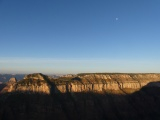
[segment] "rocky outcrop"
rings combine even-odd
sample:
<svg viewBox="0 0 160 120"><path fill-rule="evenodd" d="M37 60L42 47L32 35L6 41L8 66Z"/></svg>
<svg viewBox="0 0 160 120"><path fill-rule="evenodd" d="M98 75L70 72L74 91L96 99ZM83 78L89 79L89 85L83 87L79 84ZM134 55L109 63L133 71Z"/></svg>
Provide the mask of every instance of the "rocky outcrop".
<svg viewBox="0 0 160 120"><path fill-rule="evenodd" d="M160 120L160 87L148 87L151 85L156 85L160 82L153 82L148 84L144 87L137 91L131 94L113 94L113 90L109 93L105 93L87 92L79 92L71 93L73 92L54 94L42 94L35 92L16 92L1 94L0 97L0 120L55 120L111 120Z"/></svg>
<svg viewBox="0 0 160 120"><path fill-rule="evenodd" d="M47 81L49 78L49 77L44 75L40 73L33 73L35 74L30 74L25 76L24 79L17 82L15 78L11 78L8 83L6 87L2 90L3 94L5 92L14 92L16 91L25 92L29 91L27 92L37 92L49 94L50 92L50 88L47 82Z"/></svg>
<svg viewBox="0 0 160 120"><path fill-rule="evenodd" d="M5 87L0 91L3 93L7 92L11 92L14 91L10 88L13 88L13 85L14 87L17 82L17 79L15 77L11 77L7 83L6 82Z"/></svg>
<svg viewBox="0 0 160 120"><path fill-rule="evenodd" d="M160 74L133 74L113 73L109 73L85 74L79 74L75 76L71 76L67 77L67 76L60 78L56 79L50 78L40 73L36 73L34 74L30 74L25 76L24 79L11 85L7 88L7 92L18 91L25 91L40 92L50 94L52 91L52 93L56 93L61 92L61 93L74 92L97 92L120 91L123 93L127 93L134 92L139 89L151 82L153 82L160 81ZM9 81L15 81L13 78ZM160 86L160 85L156 85L156 86Z"/></svg>
<svg viewBox="0 0 160 120"><path fill-rule="evenodd" d="M24 79L28 79L39 80L45 80L45 78L46 76L41 73L33 73L35 74L30 74L25 76Z"/></svg>
<svg viewBox="0 0 160 120"><path fill-rule="evenodd" d="M126 89L126 92L130 89L134 90L132 91L138 90L149 83L149 82L160 81L160 74L84 74L86 75L81 74L83 75L78 75L79 80L70 81L70 82L62 84L58 84L56 85L58 90L62 92L85 92L89 91L100 92L110 90L120 90L125 91Z"/></svg>
<svg viewBox="0 0 160 120"><path fill-rule="evenodd" d="M50 92L50 88L47 83L44 83L40 85L38 84L22 84L24 85L20 84L17 84L13 86L9 86L11 87L8 89L8 92L13 92L17 91L24 92L28 91L29 92L36 92L49 94Z"/></svg>
<svg viewBox="0 0 160 120"><path fill-rule="evenodd" d="M12 84L17 82L17 79L14 77L10 78L10 79L8 83L11 83Z"/></svg>
<svg viewBox="0 0 160 120"><path fill-rule="evenodd" d="M75 76L63 76L57 79L50 78L42 74L33 74L26 76L23 80L15 82L9 85L5 89L7 93L0 94L0 120L50 120L54 119L59 120L160 120L160 74L111 74L107 74L101 73L103 74L79 74Z"/></svg>

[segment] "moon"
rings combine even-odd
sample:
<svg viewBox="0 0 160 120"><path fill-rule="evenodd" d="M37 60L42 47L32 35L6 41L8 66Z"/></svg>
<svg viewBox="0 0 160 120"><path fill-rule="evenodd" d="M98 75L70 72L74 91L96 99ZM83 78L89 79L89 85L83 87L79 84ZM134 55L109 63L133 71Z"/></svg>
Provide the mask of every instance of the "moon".
<svg viewBox="0 0 160 120"><path fill-rule="evenodd" d="M116 18L116 21L120 19L118 18Z"/></svg>

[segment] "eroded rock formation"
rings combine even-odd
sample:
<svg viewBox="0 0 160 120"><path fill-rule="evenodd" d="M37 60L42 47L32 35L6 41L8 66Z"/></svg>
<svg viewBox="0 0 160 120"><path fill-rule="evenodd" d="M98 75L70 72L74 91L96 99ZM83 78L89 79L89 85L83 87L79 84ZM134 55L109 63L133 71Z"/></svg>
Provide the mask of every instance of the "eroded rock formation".
<svg viewBox="0 0 160 120"><path fill-rule="evenodd" d="M26 76L23 80L8 85L4 90L7 93L0 94L0 120L50 120L54 119L59 120L160 120L160 81L160 74L79 74L75 76L64 76L57 79L53 79L46 76L42 74L34 74Z"/></svg>
<svg viewBox="0 0 160 120"><path fill-rule="evenodd" d="M95 74L79 74L75 76L69 76L56 79L50 78L40 73L35 73L37 74L30 74L25 76L23 80L16 82L16 80L12 78L10 81L11 83L11 80L13 84L9 84L6 89L4 90L8 92L17 91L25 91L40 92L50 94L52 91L52 93L56 93L61 92L61 93L74 92L106 92L111 90L118 91L122 91L123 93L127 93L134 92L139 89L151 82L153 82L160 81L160 74L132 74L112 73L104 74L106 73L99 74L101 73Z"/></svg>

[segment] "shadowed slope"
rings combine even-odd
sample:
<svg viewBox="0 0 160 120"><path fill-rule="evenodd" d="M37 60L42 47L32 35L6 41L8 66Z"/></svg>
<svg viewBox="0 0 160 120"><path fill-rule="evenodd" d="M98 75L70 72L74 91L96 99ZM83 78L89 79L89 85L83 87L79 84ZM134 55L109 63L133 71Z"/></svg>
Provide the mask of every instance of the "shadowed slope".
<svg viewBox="0 0 160 120"><path fill-rule="evenodd" d="M71 94L65 93L59 93L50 95L42 93L25 93L13 92L9 93L1 94L0 99L0 120L31 120L35 119L40 120L49 120L53 119L60 120L152 120L150 119L159 120L160 118L160 91L159 82L153 82L148 84L142 88L138 91L128 95L116 94L111 91L107 93L106 91L99 93L92 92L70 93Z"/></svg>

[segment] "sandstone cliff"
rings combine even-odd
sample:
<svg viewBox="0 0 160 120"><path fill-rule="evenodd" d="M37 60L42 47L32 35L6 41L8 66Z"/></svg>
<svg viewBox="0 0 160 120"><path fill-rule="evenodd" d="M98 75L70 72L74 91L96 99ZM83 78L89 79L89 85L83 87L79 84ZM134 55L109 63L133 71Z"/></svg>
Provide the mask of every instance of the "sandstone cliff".
<svg viewBox="0 0 160 120"><path fill-rule="evenodd" d="M133 74L113 73L107 73L87 74L78 74L74 76L71 76L61 77L57 79L54 79L40 73L35 73L37 74L30 74L25 76L23 80L20 81L13 84L9 84L6 89L4 90L8 92L19 91L25 91L40 92L49 94L51 93L55 93L62 92L60 93L75 92L104 92L113 91L117 92L120 91L121 93L125 93L125 94L134 92L138 90L149 83L152 82L160 81L160 74ZM155 87L155 85L159 86L160 85L154 84Z"/></svg>
<svg viewBox="0 0 160 120"><path fill-rule="evenodd" d="M14 77L12 77L11 79L10 77L9 83L16 83L17 81L18 80Z"/></svg>
<svg viewBox="0 0 160 120"><path fill-rule="evenodd" d="M160 120L160 81L160 74L109 74L103 74L80 74L72 76L65 76L55 79L49 77L42 74L32 74L25 76L25 79L12 83L14 84L8 84L4 91L7 93L0 94L0 120L50 120L54 119L59 120Z"/></svg>

